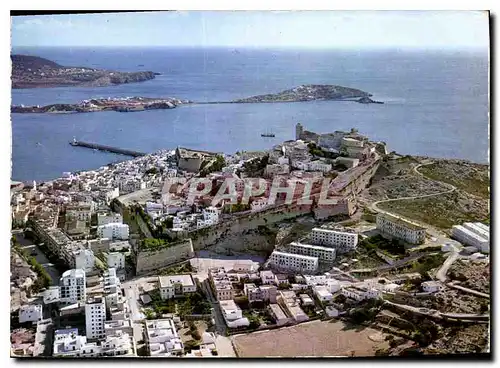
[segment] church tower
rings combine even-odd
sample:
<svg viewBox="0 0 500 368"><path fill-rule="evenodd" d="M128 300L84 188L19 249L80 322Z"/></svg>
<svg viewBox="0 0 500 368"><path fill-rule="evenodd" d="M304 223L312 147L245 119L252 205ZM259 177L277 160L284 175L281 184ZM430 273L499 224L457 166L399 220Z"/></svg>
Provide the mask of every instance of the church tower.
<svg viewBox="0 0 500 368"><path fill-rule="evenodd" d="M298 140L302 139L303 129L303 127L301 123L300 122L296 124L296 126L295 139Z"/></svg>

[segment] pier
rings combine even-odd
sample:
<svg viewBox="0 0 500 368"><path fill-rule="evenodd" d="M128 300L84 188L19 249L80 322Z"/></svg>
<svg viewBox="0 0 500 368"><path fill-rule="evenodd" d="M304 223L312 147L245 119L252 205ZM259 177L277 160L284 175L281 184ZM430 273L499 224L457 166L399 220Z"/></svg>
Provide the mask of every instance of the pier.
<svg viewBox="0 0 500 368"><path fill-rule="evenodd" d="M146 156L146 153L130 150L104 145L99 144L80 141L73 139L73 141L69 142L71 146L83 147L108 152L129 156L134 157Z"/></svg>

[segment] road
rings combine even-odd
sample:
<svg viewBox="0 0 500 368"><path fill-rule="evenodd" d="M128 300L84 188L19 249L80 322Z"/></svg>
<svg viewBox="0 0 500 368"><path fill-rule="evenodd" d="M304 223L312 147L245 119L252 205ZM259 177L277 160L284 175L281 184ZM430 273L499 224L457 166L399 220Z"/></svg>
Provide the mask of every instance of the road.
<svg viewBox="0 0 500 368"><path fill-rule="evenodd" d="M124 290L125 298L130 308L131 316L132 321L139 321L145 318L144 314L141 312L138 303L138 296L139 298L138 291L136 285L132 284L127 284L129 285L124 285Z"/></svg>
<svg viewBox="0 0 500 368"><path fill-rule="evenodd" d="M450 184L428 178L418 171L418 168L435 163L433 162L428 162L426 163L420 164L414 167L414 172L418 175L430 180L437 182L449 188L448 190L436 193L416 196L404 197L392 199L378 201L370 204L369 208L375 212L384 213L398 217L405 219L404 217L398 214L389 212L378 207L379 204L404 200L410 200L433 197L451 193L456 190L456 187ZM436 240L444 243L450 240L444 233L440 231L428 224L425 224L426 230L428 234L438 239ZM414 222L416 220L410 220Z"/></svg>
<svg viewBox="0 0 500 368"><path fill-rule="evenodd" d="M227 335L226 334L227 327L224 319L222 313L219 303L213 294L208 280L204 280L201 284L203 291L207 297L208 301L212 304L213 311L213 315L215 322L216 334L223 336Z"/></svg>
<svg viewBox="0 0 500 368"><path fill-rule="evenodd" d="M446 285L451 288L454 288L461 291L472 294L477 296L482 297L489 299L490 299L490 295L471 289L457 285L453 283L447 283Z"/></svg>
<svg viewBox="0 0 500 368"><path fill-rule="evenodd" d="M459 256L459 252L451 252L451 253L445 261L437 272L436 274L436 278L445 284L446 280L446 275L451 265L457 260Z"/></svg>
<svg viewBox="0 0 500 368"><path fill-rule="evenodd" d="M27 251L29 255L32 255L36 260L39 263L45 268L49 275L52 279L52 285L58 285L61 274L41 250L39 246L35 244L30 240L25 238L22 231L12 232L21 248Z"/></svg>

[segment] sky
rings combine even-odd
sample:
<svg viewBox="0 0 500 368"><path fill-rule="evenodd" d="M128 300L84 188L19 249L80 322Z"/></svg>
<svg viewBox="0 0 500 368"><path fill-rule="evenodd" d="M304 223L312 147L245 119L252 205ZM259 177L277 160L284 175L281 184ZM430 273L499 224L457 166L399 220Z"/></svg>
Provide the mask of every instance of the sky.
<svg viewBox="0 0 500 368"><path fill-rule="evenodd" d="M21 16L11 17L12 47L32 46L112 46L233 47L341 48L348 49L406 48L431 49L489 49L488 16L486 12L470 11L242 11L179 11L175 12L158 12Z"/></svg>

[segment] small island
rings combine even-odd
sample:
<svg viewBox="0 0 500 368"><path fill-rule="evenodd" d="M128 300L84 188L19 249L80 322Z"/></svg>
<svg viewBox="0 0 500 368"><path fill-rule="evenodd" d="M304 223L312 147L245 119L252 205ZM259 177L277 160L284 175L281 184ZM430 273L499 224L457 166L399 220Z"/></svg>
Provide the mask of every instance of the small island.
<svg viewBox="0 0 500 368"><path fill-rule="evenodd" d="M191 101L172 98L156 98L134 97L128 97L124 98L117 98L95 99L85 100L79 103L73 104L55 104L43 106L11 106L11 113L81 113L107 111L128 112L141 111L157 109L171 109L183 104L189 104Z"/></svg>
<svg viewBox="0 0 500 368"><path fill-rule="evenodd" d="M157 74L151 71L127 72L121 72L83 67L72 67L62 66L50 60L34 56L22 55L11 55L12 65L12 89L33 88L66 87L76 86L81 87L99 87L146 81L154 79Z"/></svg>
<svg viewBox="0 0 500 368"><path fill-rule="evenodd" d="M270 94L260 95L233 101L233 103L265 103L288 102L299 102L323 100L345 100L354 101L359 98L365 101L372 100L368 98L372 96L372 95L361 90L352 88L335 85L303 85L290 89L274 94Z"/></svg>

